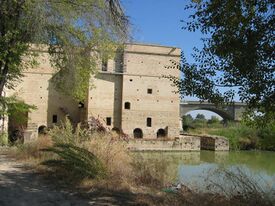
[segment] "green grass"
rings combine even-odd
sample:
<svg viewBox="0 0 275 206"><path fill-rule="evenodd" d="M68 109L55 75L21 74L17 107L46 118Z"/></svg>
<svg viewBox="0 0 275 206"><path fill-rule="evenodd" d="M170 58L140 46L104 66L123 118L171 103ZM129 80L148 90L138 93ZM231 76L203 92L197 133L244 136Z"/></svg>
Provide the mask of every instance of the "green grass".
<svg viewBox="0 0 275 206"><path fill-rule="evenodd" d="M250 127L244 124L240 123L230 123L225 127L220 124L201 127L196 127L195 129L189 130L190 133L205 134L223 136L229 139L230 146L230 150L246 150L255 149L268 150L275 151L275 123L265 128L260 128Z"/></svg>

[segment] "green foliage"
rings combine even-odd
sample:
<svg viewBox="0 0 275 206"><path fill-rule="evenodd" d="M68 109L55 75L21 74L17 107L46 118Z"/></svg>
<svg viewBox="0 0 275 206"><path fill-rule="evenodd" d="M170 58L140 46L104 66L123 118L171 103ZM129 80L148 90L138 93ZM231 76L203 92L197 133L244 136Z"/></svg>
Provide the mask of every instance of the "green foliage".
<svg viewBox="0 0 275 206"><path fill-rule="evenodd" d="M235 150L244 149L244 150L249 149L254 149L259 148L259 139L257 135L257 130L254 128L248 127L247 125L243 124L232 124L227 127L215 129L216 130L209 130L209 134L214 135L224 136L224 137L228 138L230 144L230 148L231 150Z"/></svg>
<svg viewBox="0 0 275 206"><path fill-rule="evenodd" d="M26 122L28 117L25 115L23 114L26 114L32 110L35 110L37 107L33 105L26 104L24 101L20 100L17 99L16 96L12 96L10 97L5 97L5 100L4 100L7 105L7 107L8 109L6 114L12 117L14 122L15 121L18 125L19 124ZM2 114L5 114L5 111L1 111Z"/></svg>
<svg viewBox="0 0 275 206"><path fill-rule="evenodd" d="M185 115L182 117L182 122L183 130L187 130L191 125L193 121L193 117L189 114Z"/></svg>
<svg viewBox="0 0 275 206"><path fill-rule="evenodd" d="M222 136L228 138L231 150L246 150L255 149L275 151L275 124L270 124L266 126L268 127L263 128L259 127L259 128L249 126L245 123L228 122L225 126L220 123L213 123L205 125L206 124L197 124L193 122L191 125L192 129L188 132L195 134L206 134Z"/></svg>
<svg viewBox="0 0 275 206"><path fill-rule="evenodd" d="M212 116L210 120L207 120L203 114L197 114L196 118L194 120L190 114L186 115L185 114L182 118L182 122L183 130L187 131L190 129L192 129L193 132L195 130L197 133L199 128L217 128L222 127L221 121L220 121L218 117L214 116Z"/></svg>
<svg viewBox="0 0 275 206"><path fill-rule="evenodd" d="M219 118L216 116L211 116L211 119L207 121L209 122L206 123L211 124L219 124L220 122Z"/></svg>
<svg viewBox="0 0 275 206"><path fill-rule="evenodd" d="M219 104L226 102L233 102L236 92L242 101L247 103L247 113L253 121L257 121L259 125L265 125L266 122L275 122L275 106L274 102L275 96L275 76L274 53L274 1L266 0L257 1L237 0L203 0L199 1L194 1L185 8L193 12L189 17L189 21L185 22L184 29L193 32L198 30L205 34L205 38L203 38L203 49L194 49L194 55L195 63L190 64L183 55L181 64L173 63L172 68L179 68L183 73L183 79L178 79L174 77L170 77L173 82L178 86L182 96L190 95Z"/></svg>
<svg viewBox="0 0 275 206"><path fill-rule="evenodd" d="M4 146L8 145L8 134L4 132L3 131L0 135L0 146Z"/></svg>
<svg viewBox="0 0 275 206"><path fill-rule="evenodd" d="M259 144L260 148L267 150L270 150L275 151L275 123L272 124L274 125L270 125L264 128L260 128L257 133L259 138Z"/></svg>
<svg viewBox="0 0 275 206"><path fill-rule="evenodd" d="M196 119L199 120L205 120L205 116L202 114L197 114Z"/></svg>
<svg viewBox="0 0 275 206"><path fill-rule="evenodd" d="M24 69L36 66L37 49L45 49L49 52L52 65L56 68L57 73L53 81L57 89L65 94L70 95L77 100L83 100L85 99L90 77L95 73L96 66L100 59L104 56L110 57L121 43L127 38L128 32L128 20L121 9L119 0L86 0L64 1L48 0L50 1L30 0L2 0L0 6L0 96L3 96L2 92L4 87L13 89L14 85L22 76Z"/></svg>

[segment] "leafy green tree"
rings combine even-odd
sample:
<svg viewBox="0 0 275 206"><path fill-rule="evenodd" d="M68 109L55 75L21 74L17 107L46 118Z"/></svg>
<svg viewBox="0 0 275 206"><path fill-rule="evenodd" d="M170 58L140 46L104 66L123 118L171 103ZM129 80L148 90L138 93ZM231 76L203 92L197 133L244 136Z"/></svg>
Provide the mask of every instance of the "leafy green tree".
<svg viewBox="0 0 275 206"><path fill-rule="evenodd" d="M204 115L199 113L200 114L197 114L195 119L200 120L206 120L206 119Z"/></svg>
<svg viewBox="0 0 275 206"><path fill-rule="evenodd" d="M189 114L182 116L182 124L183 130L187 130L192 124L193 120L193 117Z"/></svg>
<svg viewBox="0 0 275 206"><path fill-rule="evenodd" d="M71 96L77 100L84 100L89 84L89 80L92 74L94 74L97 63L102 57L110 57L121 43L127 38L128 32L128 20L120 6L120 0L13 0L0 0L0 89L1 107L3 111L6 106L6 102L4 98L4 88L13 89L23 75L24 70L37 64L36 60L37 54L34 48L42 47L49 52L52 65L55 67L57 72L53 79L57 90Z"/></svg>
<svg viewBox="0 0 275 206"><path fill-rule="evenodd" d="M204 115L202 114L197 114L196 117L193 122L192 125L194 128L199 128L206 127L207 121Z"/></svg>
<svg viewBox="0 0 275 206"><path fill-rule="evenodd" d="M192 64L188 63L183 55L181 65L174 64L172 67L178 67L183 73L183 79L172 78L175 84L178 85L180 91L183 96L187 95L196 96L203 100L207 100L217 104L224 102L232 102L237 93L243 103L247 103L247 116L262 123L270 122L274 121L275 115L275 86L274 43L275 13L274 11L275 5L274 1L268 0L201 0L192 2L185 8L193 12L186 23L184 22L184 29L193 32L198 30L206 35L203 39L203 49L195 49L193 55L196 63Z"/></svg>
<svg viewBox="0 0 275 206"><path fill-rule="evenodd" d="M208 120L208 124L216 124L220 123L220 121L218 117L216 116L211 116L211 119Z"/></svg>

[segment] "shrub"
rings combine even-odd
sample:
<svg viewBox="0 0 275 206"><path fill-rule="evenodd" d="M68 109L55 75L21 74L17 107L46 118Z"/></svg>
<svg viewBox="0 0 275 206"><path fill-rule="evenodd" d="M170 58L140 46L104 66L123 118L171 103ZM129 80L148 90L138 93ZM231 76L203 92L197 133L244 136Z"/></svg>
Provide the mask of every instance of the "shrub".
<svg viewBox="0 0 275 206"><path fill-rule="evenodd" d="M269 127L259 129L258 131L259 141L260 148L262 149L275 151L275 123L272 123L274 124L267 126Z"/></svg>
<svg viewBox="0 0 275 206"><path fill-rule="evenodd" d="M242 124L234 124L224 128L219 128L215 130L209 130L209 133L213 135L217 135L227 137L229 140L230 145L230 149L234 150L239 149L254 149L258 147L258 145L257 130L255 129Z"/></svg>
<svg viewBox="0 0 275 206"><path fill-rule="evenodd" d="M3 132L1 133L0 134L0 146L3 146L8 145L8 134L4 132Z"/></svg>
<svg viewBox="0 0 275 206"><path fill-rule="evenodd" d="M85 178L101 178L106 176L106 170L100 159L93 153L85 148L83 145L85 145L84 142L88 141L90 137L86 129L81 129L79 124L74 131L74 129L72 125L68 119L59 127L55 126L49 133L54 143L52 147L42 150L45 152L50 152L56 154L57 158L50 159L42 163L42 164L57 170L67 171L68 174L71 173L71 175L75 177L75 180L79 180Z"/></svg>
<svg viewBox="0 0 275 206"><path fill-rule="evenodd" d="M51 152L59 156L57 159L51 159L43 162L42 164L51 167L68 171L74 175L77 179L90 178L101 178L106 175L106 171L103 165L99 159L92 153L85 149L77 146L71 143L65 144L67 143L57 143L52 147L44 150L44 151Z"/></svg>
<svg viewBox="0 0 275 206"><path fill-rule="evenodd" d="M54 143L54 146L44 151L52 152L59 157L45 162L43 164L56 169L64 169L71 172L71 173L80 180L87 178L92 178L122 180L127 179L130 175L131 169L128 163L131 161L125 142L120 140L119 136L114 133L105 131L101 132L93 131L92 133L87 129L83 129L78 125L74 131L73 127L68 119L59 127L54 127L49 133L51 136Z"/></svg>

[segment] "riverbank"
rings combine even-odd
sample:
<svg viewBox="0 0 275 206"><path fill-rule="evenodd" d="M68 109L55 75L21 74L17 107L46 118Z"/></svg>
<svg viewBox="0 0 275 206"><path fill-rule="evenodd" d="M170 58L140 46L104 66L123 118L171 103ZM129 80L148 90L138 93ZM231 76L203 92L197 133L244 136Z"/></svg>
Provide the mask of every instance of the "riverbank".
<svg viewBox="0 0 275 206"><path fill-rule="evenodd" d="M139 154L130 152L127 146L127 140L121 138L115 133L109 132L91 133L78 127L77 129L73 130L69 120L65 124L60 127L55 127L46 135L42 135L35 141L23 144L19 144L12 147L8 147L7 155L24 164L28 164L32 169L40 174L47 179L58 188L64 187L66 191L71 190L89 199L105 197L106 195L113 199L120 195L122 199L126 197L128 203L122 204L117 204L110 202L110 205L176 205L231 205L234 203L236 205L270 205L271 200L269 194L258 187L258 183L244 174L240 176L229 170L224 170L218 171L220 177L229 177L222 180L233 184L225 184L221 180L214 184L210 181L207 186L208 191L202 191L200 183L190 189L190 186L183 183L179 188L174 175L172 179L166 174L177 173L180 167L177 166L170 169L169 159L174 162L175 158L157 157L151 161L143 157ZM229 188L230 194L223 193L228 185L237 185L239 190ZM207 172L204 176L205 179L213 174ZM220 188L220 191L209 190L216 187ZM186 159L193 159L193 154ZM155 157L151 153L149 157ZM249 183L249 189L247 189L247 183ZM15 185L9 185L10 189Z"/></svg>
<svg viewBox="0 0 275 206"><path fill-rule="evenodd" d="M223 136L229 139L230 146L230 150L254 150L252 149L264 150L275 151L275 124L269 126L264 128L260 128L250 127L242 123L235 123L231 122L226 125L223 125L219 123L213 124L203 124L191 126L187 131L190 134L198 134L202 135L203 134Z"/></svg>
<svg viewBox="0 0 275 206"><path fill-rule="evenodd" d="M0 155L0 169L4 164L5 169L0 171L1 180L0 185L0 196L6 198L1 198L1 205L7 206L13 202L15 203L37 205L115 205L171 206L169 205L182 206L212 205L214 206L223 205L227 206L232 205L247 205L251 206L266 205L272 205L269 199L257 191L252 191L248 194L240 195L233 195L229 197L223 194L208 192L200 192L199 190L183 185L171 185L166 183L172 179L163 179L165 172L163 166L169 167L168 161L174 159L166 158L162 159L158 158L151 163L146 161L140 165L144 169L139 168L143 174L139 176L140 180L144 184L137 186L122 186L121 183L107 182L103 180L94 181L86 179L81 183L77 183L68 177L63 175L41 167L37 162L34 164L29 161L18 162L6 156ZM4 153L10 153L8 148ZM171 173L171 168L166 171ZM135 169L139 169L136 164Z"/></svg>

